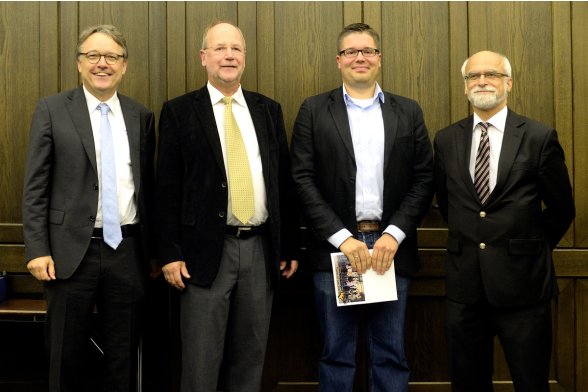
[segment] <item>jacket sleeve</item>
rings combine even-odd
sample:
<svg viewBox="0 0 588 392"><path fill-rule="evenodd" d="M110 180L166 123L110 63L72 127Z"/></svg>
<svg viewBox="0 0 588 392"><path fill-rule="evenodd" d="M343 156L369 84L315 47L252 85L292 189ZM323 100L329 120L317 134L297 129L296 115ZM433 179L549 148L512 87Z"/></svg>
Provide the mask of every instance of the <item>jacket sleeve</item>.
<svg viewBox="0 0 588 392"><path fill-rule="evenodd" d="M51 118L46 100L41 99L38 103L32 119L26 163L23 194L23 232L26 249L25 254L27 262L37 257L52 255L51 251L48 230L48 226L50 199L50 190L53 155L53 142Z"/></svg>

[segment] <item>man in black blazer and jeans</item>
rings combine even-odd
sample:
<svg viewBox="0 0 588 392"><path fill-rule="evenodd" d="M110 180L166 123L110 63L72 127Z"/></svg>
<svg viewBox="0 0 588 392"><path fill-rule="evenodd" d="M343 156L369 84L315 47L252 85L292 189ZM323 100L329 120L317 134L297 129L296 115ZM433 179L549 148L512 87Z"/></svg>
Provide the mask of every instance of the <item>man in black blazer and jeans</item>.
<svg viewBox="0 0 588 392"><path fill-rule="evenodd" d="M574 201L563 152L554 129L517 114L507 107L507 98L513 83L510 63L504 55L484 50L473 55L464 62L462 69L466 94L474 110L474 114L438 132L435 138L435 172L438 201L441 213L449 224L446 271L447 302L446 323L453 391L492 391L493 353L494 335L500 338L516 391L545 392L549 390L548 380L552 338L551 301L558 291L552 258L552 251L565 233L575 216Z"/></svg>
<svg viewBox="0 0 588 392"><path fill-rule="evenodd" d="M411 275L419 269L416 230L431 203L433 191L433 158L431 144L420 107L415 101L383 91L377 83L381 62L378 33L367 25L357 23L345 27L339 36L336 60L343 79L343 87L304 100L296 119L291 148L294 180L309 229L308 242L309 257L313 267L316 308L324 344L319 366L320 391L352 392L354 382L357 335L360 315L365 316L370 360L371 391L404 391L408 390L409 370L403 347L405 312ZM383 274L394 263L399 301L337 308L329 253L341 250L359 273L364 273L369 267ZM373 250L371 257L368 248Z"/></svg>
<svg viewBox="0 0 588 392"><path fill-rule="evenodd" d="M206 28L200 52L201 61L208 74L208 85L166 102L161 113L156 197L158 244L165 279L174 287L181 290L182 392L194 391L215 392L222 362L225 371L221 378L225 391L256 392L260 390L274 288L280 276L291 277L298 265L294 255L297 251L295 217L288 150L281 105L265 96L241 89L240 81L245 65L246 46L241 30L230 23L217 22Z"/></svg>

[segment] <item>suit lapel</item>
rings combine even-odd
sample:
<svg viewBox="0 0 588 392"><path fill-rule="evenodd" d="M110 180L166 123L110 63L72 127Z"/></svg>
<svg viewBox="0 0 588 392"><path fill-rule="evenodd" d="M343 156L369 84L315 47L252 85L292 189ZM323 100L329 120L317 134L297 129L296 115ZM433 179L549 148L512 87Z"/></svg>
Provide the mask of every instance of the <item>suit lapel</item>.
<svg viewBox="0 0 588 392"><path fill-rule="evenodd" d="M141 153L140 144L140 121L139 114L134 104L127 98L119 94L119 99L123 115L129 143L130 155L135 189L135 193L139 194L140 188L140 180L141 176L140 169L140 151Z"/></svg>
<svg viewBox="0 0 588 392"><path fill-rule="evenodd" d="M95 146L91 123L86 100L84 94L82 86L74 90L73 90L67 101L66 106L75 129L78 133L89 160L96 174L98 173L97 170L96 155Z"/></svg>
<svg viewBox="0 0 588 392"><path fill-rule="evenodd" d="M473 116L468 117L457 124L458 129L455 135L456 160L458 160L458 166L462 180L465 186L475 199L478 199L478 195L473 182L469 168L471 157L471 151L473 131Z"/></svg>
<svg viewBox="0 0 588 392"><path fill-rule="evenodd" d="M332 92L328 110L331 114L337 130L343 142L343 145L355 164L355 159L353 145L346 106L343 96L342 86Z"/></svg>
<svg viewBox="0 0 588 392"><path fill-rule="evenodd" d="M509 110L507 116L498 166L497 175L497 182L495 188L490 196L489 202L493 201L495 195L499 195L504 187L504 186L514 162L524 133L524 121L515 113Z"/></svg>
<svg viewBox="0 0 588 392"><path fill-rule="evenodd" d="M225 181L228 178L226 173L223 156L221 143L211 102L210 95L206 86L195 92L194 99L194 108L193 112L197 119L201 124L200 128L204 134L210 145L216 162L224 176Z"/></svg>
<svg viewBox="0 0 588 392"><path fill-rule="evenodd" d="M243 90L243 92L252 120L255 130L261 158L263 172L266 180L266 185L269 177L269 145L268 134L270 126L267 122L267 118L265 115L265 105L258 100L255 96L247 91Z"/></svg>
<svg viewBox="0 0 588 392"><path fill-rule="evenodd" d="M383 120L385 137L384 140L385 144L384 157L384 173L387 173L387 169L393 146L396 139L398 124L398 117L396 113L397 106L396 103L390 94L385 94L385 102L381 104L381 108Z"/></svg>

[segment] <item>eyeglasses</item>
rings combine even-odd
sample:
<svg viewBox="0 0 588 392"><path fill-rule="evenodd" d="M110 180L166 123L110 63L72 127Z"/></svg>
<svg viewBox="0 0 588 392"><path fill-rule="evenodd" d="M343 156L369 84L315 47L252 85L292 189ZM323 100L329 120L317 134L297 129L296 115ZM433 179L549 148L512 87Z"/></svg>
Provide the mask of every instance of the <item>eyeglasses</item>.
<svg viewBox="0 0 588 392"><path fill-rule="evenodd" d="M356 49L352 48L348 48L339 52L339 55L343 55L344 57L351 58L357 57L360 52L361 52L364 57L374 57L380 52L379 49L373 48Z"/></svg>
<svg viewBox="0 0 588 392"><path fill-rule="evenodd" d="M103 56L107 64L112 65L116 64L120 58L124 58L126 56L112 53L102 54L98 52L87 52L85 53L78 53L78 56L83 55L87 59L89 63L93 64L97 64Z"/></svg>
<svg viewBox="0 0 588 392"><path fill-rule="evenodd" d="M502 73L490 71L491 72L479 73L470 73L464 76L464 80L469 82L470 81L476 81L480 80L483 75L486 79L491 81L495 81L503 77L510 77L510 76Z"/></svg>
<svg viewBox="0 0 588 392"><path fill-rule="evenodd" d="M232 47L224 46L218 46L216 47L212 47L204 48L205 50L207 49L211 49L214 55L227 55L230 49L233 55L241 55L245 53L245 49L239 46L230 46Z"/></svg>

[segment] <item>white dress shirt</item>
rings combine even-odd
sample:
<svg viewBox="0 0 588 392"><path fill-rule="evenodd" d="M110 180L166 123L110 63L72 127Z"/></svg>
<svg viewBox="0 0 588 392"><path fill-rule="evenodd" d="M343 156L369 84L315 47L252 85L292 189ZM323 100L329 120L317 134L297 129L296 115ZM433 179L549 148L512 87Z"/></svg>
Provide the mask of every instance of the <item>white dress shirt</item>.
<svg viewBox="0 0 588 392"><path fill-rule="evenodd" d="M134 224L138 222L137 209L134 197L135 191L134 186L129 144L127 131L120 103L116 93L106 103L110 109L108 116L112 131L117 181L117 188L119 217L121 225ZM98 106L102 102L92 95L84 86L84 92L90 117L94 141L97 168L99 183L98 212L96 216L95 227L99 228L102 227L102 187L100 183L101 175L101 112Z"/></svg>
<svg viewBox="0 0 588 392"><path fill-rule="evenodd" d="M254 204L255 212L247 224L255 226L262 224L268 219L266 192L259 146L256 133L253 122L242 91L241 85L232 97L234 101L232 105L233 114L241 132L247 153L253 182L254 196ZM225 168L225 172L228 173L226 153L225 128L224 119L225 105L222 100L224 95L208 82L207 86L210 96L222 150ZM233 216L232 209L230 189L229 187L227 213L227 224L235 226L243 225L238 219Z"/></svg>
<svg viewBox="0 0 588 392"><path fill-rule="evenodd" d="M356 175L356 221L370 220L381 221L383 209L384 169L384 157L385 133L381 105L385 98L380 86L376 83L374 96L368 99L357 99L350 97L343 84L343 92L347 110L352 139L357 170ZM348 229L342 229L329 237L328 241L337 248L348 238L353 235ZM406 236L404 232L396 226L390 224L383 232L392 235L400 244Z"/></svg>
<svg viewBox="0 0 588 392"><path fill-rule="evenodd" d="M491 124L488 128L488 132L490 148L490 166L489 164L490 173L489 182L490 192L492 192L496 184L499 158L501 150L508 110L506 106L486 122ZM480 145L481 130L480 122L483 122L478 115L474 113L473 122L473 131L469 167L472 180L474 182L475 174L475 164L478 146Z"/></svg>

